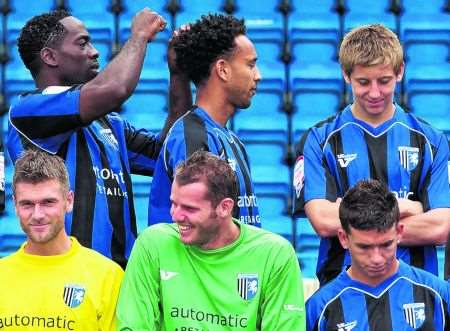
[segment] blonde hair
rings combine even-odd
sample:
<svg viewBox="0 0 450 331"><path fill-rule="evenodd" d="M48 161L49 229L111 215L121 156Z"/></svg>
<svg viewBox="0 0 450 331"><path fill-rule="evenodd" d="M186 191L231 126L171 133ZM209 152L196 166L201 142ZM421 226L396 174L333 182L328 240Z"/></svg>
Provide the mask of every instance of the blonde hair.
<svg viewBox="0 0 450 331"><path fill-rule="evenodd" d="M339 56L339 60L342 69L348 77L350 76L353 70L356 65L367 66L382 64L391 64L396 75L400 72L403 61L403 50L398 38L394 32L380 24L374 24L370 25L365 25L354 29L345 36L340 47Z"/></svg>

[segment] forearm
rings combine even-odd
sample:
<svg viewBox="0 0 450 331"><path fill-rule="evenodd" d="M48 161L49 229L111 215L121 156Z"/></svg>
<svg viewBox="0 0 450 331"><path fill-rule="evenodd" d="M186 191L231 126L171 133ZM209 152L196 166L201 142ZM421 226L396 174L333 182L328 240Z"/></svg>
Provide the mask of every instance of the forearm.
<svg viewBox="0 0 450 331"><path fill-rule="evenodd" d="M165 124L161 132L161 140L164 140L167 133L170 128L177 119L189 109L192 105L192 97L190 87L190 82L188 78L184 73L179 72L173 73L173 71L170 75L169 104L169 113L166 119Z"/></svg>
<svg viewBox="0 0 450 331"><path fill-rule="evenodd" d="M450 209L446 208L439 208L437 209L430 210L424 213L407 217L401 219L400 222L404 224L404 230L402 236L401 242L400 244L405 246L428 245L440 245L445 243L447 239L450 219Z"/></svg>
<svg viewBox="0 0 450 331"><path fill-rule="evenodd" d="M137 34L132 36L126 43L121 51L103 71L98 74L95 78L84 85L81 90L80 101L80 116L84 122L89 122L104 115L121 106L134 90L138 82L147 46L147 39L143 36Z"/></svg>
<svg viewBox="0 0 450 331"><path fill-rule="evenodd" d="M313 227L317 234L322 237L329 237L336 236L338 231L342 227L339 218L339 212L340 198L335 202L331 202L327 200L323 199L316 199L310 201L306 203L305 208L305 212Z"/></svg>

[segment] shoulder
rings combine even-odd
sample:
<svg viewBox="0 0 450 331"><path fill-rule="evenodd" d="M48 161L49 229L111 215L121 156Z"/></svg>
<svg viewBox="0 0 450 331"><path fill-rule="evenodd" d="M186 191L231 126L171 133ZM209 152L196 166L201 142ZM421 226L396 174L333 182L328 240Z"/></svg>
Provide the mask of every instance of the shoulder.
<svg viewBox="0 0 450 331"><path fill-rule="evenodd" d="M243 244L252 250L256 249L261 252L265 252L268 254L278 254L283 253L288 256L295 255L295 252L290 242L285 239L279 235L257 227L251 225L245 224L241 224L241 227L245 227L246 232Z"/></svg>
<svg viewBox="0 0 450 331"><path fill-rule="evenodd" d="M86 267L86 269L91 271L97 275L96 277L101 277L100 275L103 275L103 277L109 277L114 276L122 278L123 272L122 268L115 262L111 260L94 250L81 246L78 254L80 259L82 259L83 263Z"/></svg>
<svg viewBox="0 0 450 331"><path fill-rule="evenodd" d="M427 140L429 140L432 145L438 145L441 140L444 139L446 140L445 134L441 131L434 127L426 121L409 112L407 112L402 109L400 109L402 113L401 121L403 125L407 126L409 130L414 131L425 136Z"/></svg>
<svg viewBox="0 0 450 331"><path fill-rule="evenodd" d="M450 289L449 284L445 281L430 273L422 269L417 268L409 265L401 261L400 268L399 276L404 279L417 286L427 288L439 294L439 296L444 297L447 301L450 297Z"/></svg>
<svg viewBox="0 0 450 331"><path fill-rule="evenodd" d="M162 248L167 248L167 247L180 245L181 241L180 241L178 229L176 225L171 223L157 223L159 224L152 225L145 229L138 237L136 241L135 246L139 246L144 249L152 250Z"/></svg>

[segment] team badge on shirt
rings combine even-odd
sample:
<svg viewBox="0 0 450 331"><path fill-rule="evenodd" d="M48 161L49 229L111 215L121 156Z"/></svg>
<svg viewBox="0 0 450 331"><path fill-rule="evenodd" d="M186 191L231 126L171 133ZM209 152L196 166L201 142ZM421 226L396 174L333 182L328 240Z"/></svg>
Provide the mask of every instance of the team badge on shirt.
<svg viewBox="0 0 450 331"><path fill-rule="evenodd" d="M102 129L101 128L100 133L107 143L115 149L118 150L118 142L111 129L107 128L106 129Z"/></svg>
<svg viewBox="0 0 450 331"><path fill-rule="evenodd" d="M408 303L410 304L405 304L403 305L404 315L406 321L412 328L416 329L421 327L425 320L425 304L423 303Z"/></svg>
<svg viewBox="0 0 450 331"><path fill-rule="evenodd" d="M405 146L399 146L398 149L399 153L399 157L401 165L408 171L411 171L415 169L418 164L419 160L419 148L415 147Z"/></svg>
<svg viewBox="0 0 450 331"><path fill-rule="evenodd" d="M85 289L83 286L68 284L66 284L64 288L63 298L66 305L71 308L75 308L77 307L83 302L85 293Z"/></svg>
<svg viewBox="0 0 450 331"><path fill-rule="evenodd" d="M259 281L258 280L258 275L256 274L238 274L237 279L237 288L238 292L242 299L247 300L251 300L256 294L258 290Z"/></svg>

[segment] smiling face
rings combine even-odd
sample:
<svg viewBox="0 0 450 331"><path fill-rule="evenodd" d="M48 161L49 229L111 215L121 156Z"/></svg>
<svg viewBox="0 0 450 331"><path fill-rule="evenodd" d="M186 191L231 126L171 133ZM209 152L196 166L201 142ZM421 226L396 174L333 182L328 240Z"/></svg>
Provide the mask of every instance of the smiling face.
<svg viewBox="0 0 450 331"><path fill-rule="evenodd" d="M81 21L72 16L63 18L60 22L66 30L66 34L60 46L56 48L56 54L58 62L58 69L60 84L65 85L83 84L92 79L98 74L99 65L98 61L99 53L91 43L89 34Z"/></svg>
<svg viewBox="0 0 450 331"><path fill-rule="evenodd" d="M262 79L258 68L256 64L257 56L255 48L252 42L244 35L240 35L235 38L235 51L227 61L231 69L230 74L230 78L227 85L228 97L231 104L236 108L246 109L250 106L252 97L255 95L258 82Z"/></svg>
<svg viewBox="0 0 450 331"><path fill-rule="evenodd" d="M354 102L352 109L353 115L357 118L368 123L377 125L382 123L392 117L395 109L393 102L396 83L402 79L403 73L403 64L399 73L395 74L393 67L389 64L376 64L378 65L368 66L356 65L349 76L344 73L344 77L347 83L351 84Z"/></svg>
<svg viewBox="0 0 450 331"><path fill-rule="evenodd" d="M219 218L217 213L221 206L221 202L216 208L212 205L211 201L206 198L207 194L207 186L202 182L196 182L184 185L178 185L176 179L172 185L171 198L171 215L173 220L178 226L181 241L187 245L193 245L205 249L212 249L221 247L222 241L222 235L223 224L222 219Z"/></svg>
<svg viewBox="0 0 450 331"><path fill-rule="evenodd" d="M401 237L403 230L403 225L400 223L385 231L381 232L377 230L359 230L351 228L350 233L346 233L343 229L339 230L338 235L341 244L344 248L349 250L351 257L351 266L348 272L353 279L372 286L376 286L396 272L398 265L396 254L397 244Z"/></svg>
<svg viewBox="0 0 450 331"><path fill-rule="evenodd" d="M51 246L55 243L67 237L64 228L65 213L72 211L73 201L73 193L63 189L60 183L56 179L42 181L35 184L24 182L20 182L16 183L14 199L16 213L20 221L21 226L28 238L28 248L33 250L38 247Z"/></svg>

